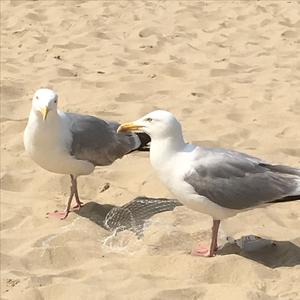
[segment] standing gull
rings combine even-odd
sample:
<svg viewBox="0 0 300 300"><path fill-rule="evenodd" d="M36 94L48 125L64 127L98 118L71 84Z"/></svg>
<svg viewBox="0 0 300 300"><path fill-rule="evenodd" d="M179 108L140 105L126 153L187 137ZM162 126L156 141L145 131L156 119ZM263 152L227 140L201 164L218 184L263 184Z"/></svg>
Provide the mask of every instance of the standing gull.
<svg viewBox="0 0 300 300"><path fill-rule="evenodd" d="M91 116L62 112L57 109L58 96L53 90L43 88L38 90L34 95L32 102L32 106L27 125L24 134L24 141L25 149L33 160L43 168L54 173L67 174L71 175L71 190L66 209L62 212L56 211L48 215L58 216L63 219L67 217L70 210L73 197L75 196L76 204L75 208L79 208L83 205L79 198L77 186L77 177L81 175L87 175L93 172L96 166L104 166L112 164L115 160L135 150L144 150L146 145L150 140L149 135L141 133L118 134L116 131L119 125L118 123L104 120Z"/></svg>
<svg viewBox="0 0 300 300"><path fill-rule="evenodd" d="M235 215L239 212L275 202L291 201L300 199L300 169L279 165L271 164L257 158L235 151L218 148L201 147L184 142L181 125L172 114L166 111L159 110L150 113L134 122L123 124L118 128L118 132L139 131L146 133L151 137L150 156L151 163L162 181L177 198L181 202L188 207L195 210L212 216L213 220L211 246L207 247L199 247L193 254L203 256L213 256L217 249L217 238L220 221Z"/></svg>

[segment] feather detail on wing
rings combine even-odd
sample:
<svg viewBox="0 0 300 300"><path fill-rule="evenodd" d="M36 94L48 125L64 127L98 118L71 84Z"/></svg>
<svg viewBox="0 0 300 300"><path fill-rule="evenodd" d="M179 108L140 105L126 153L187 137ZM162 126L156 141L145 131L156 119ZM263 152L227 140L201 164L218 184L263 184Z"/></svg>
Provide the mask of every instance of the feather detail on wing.
<svg viewBox="0 0 300 300"><path fill-rule="evenodd" d="M92 116L69 113L65 113L65 114L69 120L72 137L71 154L77 159L86 160L92 162L94 165L99 166L109 165L117 159L137 149L141 146L141 142L138 136L134 133L117 133L116 131L119 125L117 122L106 121Z"/></svg>
<svg viewBox="0 0 300 300"><path fill-rule="evenodd" d="M206 197L213 202L223 207L233 209L247 209L264 203L271 202L295 195L295 191L299 188L300 174L300 170L295 168L284 166L268 164L254 157L237 152L218 148L205 148L199 147L197 157L194 162L193 167L185 176L184 180L191 185L198 194Z"/></svg>

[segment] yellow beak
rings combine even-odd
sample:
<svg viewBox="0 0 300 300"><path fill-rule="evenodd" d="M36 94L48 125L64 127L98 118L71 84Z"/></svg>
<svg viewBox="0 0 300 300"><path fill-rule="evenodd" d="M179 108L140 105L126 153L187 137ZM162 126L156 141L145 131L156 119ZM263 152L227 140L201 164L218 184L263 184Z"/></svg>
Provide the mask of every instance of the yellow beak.
<svg viewBox="0 0 300 300"><path fill-rule="evenodd" d="M40 110L44 121L47 117L49 110L47 106L44 107L40 109L42 110Z"/></svg>
<svg viewBox="0 0 300 300"><path fill-rule="evenodd" d="M143 128L143 126L135 124L134 122L130 122L132 123L127 123L121 124L117 130L118 133L123 132L127 132L141 130L139 129Z"/></svg>

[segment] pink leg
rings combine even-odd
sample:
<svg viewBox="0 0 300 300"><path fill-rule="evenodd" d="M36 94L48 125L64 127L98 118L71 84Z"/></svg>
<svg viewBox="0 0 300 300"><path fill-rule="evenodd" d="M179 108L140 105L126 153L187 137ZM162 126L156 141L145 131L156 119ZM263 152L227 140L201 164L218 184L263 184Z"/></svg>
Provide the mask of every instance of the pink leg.
<svg viewBox="0 0 300 300"><path fill-rule="evenodd" d="M211 243L210 247L206 247L200 246L193 250L191 254L195 256L211 257L215 255L216 252L218 247L217 245L218 231L220 223L220 220L213 220L212 233Z"/></svg>
<svg viewBox="0 0 300 300"><path fill-rule="evenodd" d="M73 199L75 193L75 196L77 204L77 206L79 201L81 207L81 203L79 200L77 188L77 182L76 178L72 175L71 176L71 183L70 194L67 205L66 209L63 211L56 211L49 213L48 211L47 216L52 217L60 218L61 220L66 219L70 211L72 199ZM77 198L76 196L77 193Z"/></svg>
<svg viewBox="0 0 300 300"><path fill-rule="evenodd" d="M74 192L76 203L76 205L71 208L76 209L78 209L76 208L81 209L79 208L83 206L83 202L81 202L79 196L77 186L77 178L74 178Z"/></svg>

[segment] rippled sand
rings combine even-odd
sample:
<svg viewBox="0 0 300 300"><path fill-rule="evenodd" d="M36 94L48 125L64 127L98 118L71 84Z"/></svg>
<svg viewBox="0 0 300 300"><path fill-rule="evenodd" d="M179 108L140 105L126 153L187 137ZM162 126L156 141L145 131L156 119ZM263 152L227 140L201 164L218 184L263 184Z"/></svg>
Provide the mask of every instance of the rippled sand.
<svg viewBox="0 0 300 300"><path fill-rule="evenodd" d="M181 207L154 217L146 230L144 240L138 240L132 232L124 232L115 237L88 219L72 214L64 222L45 218L46 212L64 206L69 189L69 178L47 172L33 163L24 151L22 136L31 104L31 96L38 87L49 87L58 91L60 108L68 111L86 113L122 122L133 120L145 113L158 108L171 110L182 123L186 140L198 143L232 148L273 161L300 167L300 161L300 62L300 5L295 1L208 1L201 3L194 1L37 1L3 0L1 4L2 26L1 121L1 299L86 299L171 299L300 299L300 224L299 203L286 203L241 214L223 223L220 238L222 243L228 235L236 238L249 233L276 240L278 245L253 254L243 253L230 247L218 256L210 259L189 256L191 248L201 241L208 243L211 223L210 218ZM79 179L81 195L85 202L94 201L104 204L123 204L140 195L152 197L173 197L159 182L150 166L147 153L138 153L118 161L109 167L99 168L91 175ZM100 192L107 181L111 187L104 192Z"/></svg>

